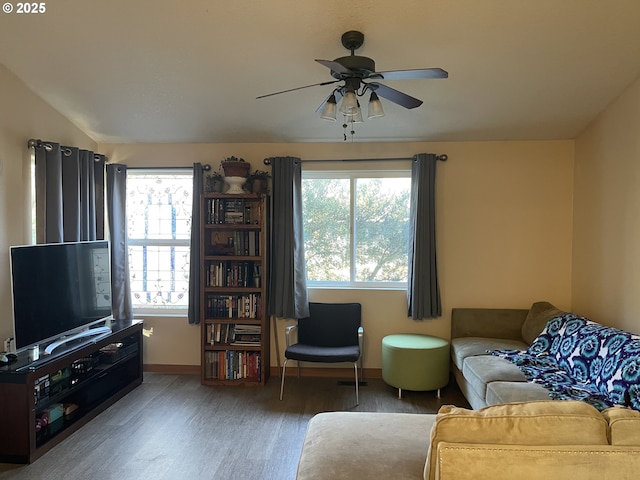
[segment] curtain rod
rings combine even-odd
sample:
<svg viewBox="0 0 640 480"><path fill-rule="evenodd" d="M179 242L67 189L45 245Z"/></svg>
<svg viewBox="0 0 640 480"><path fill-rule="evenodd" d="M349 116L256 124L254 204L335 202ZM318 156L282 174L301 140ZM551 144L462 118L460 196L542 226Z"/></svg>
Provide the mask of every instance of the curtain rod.
<svg viewBox="0 0 640 480"><path fill-rule="evenodd" d="M301 162L306 163L336 162L367 162L390 161L411 161L415 158L411 157L407 157L405 158L379 158L357 159L326 159L304 160ZM446 154L436 155L436 159L443 162L448 160L448 156ZM264 165L270 165L272 158L264 158Z"/></svg>
<svg viewBox="0 0 640 480"><path fill-rule="evenodd" d="M50 143L46 143L39 139L28 139L28 148L43 148L47 151L51 151L53 148ZM71 156L72 152L71 147L60 145L62 152L65 156ZM103 157L106 163L109 161L107 156L98 154L94 154L94 161L100 161Z"/></svg>
<svg viewBox="0 0 640 480"><path fill-rule="evenodd" d="M129 167L128 165L127 170L165 170L188 169L192 169L192 166L167 166L145 167ZM212 167L208 164L203 164L201 168L205 171L210 171Z"/></svg>

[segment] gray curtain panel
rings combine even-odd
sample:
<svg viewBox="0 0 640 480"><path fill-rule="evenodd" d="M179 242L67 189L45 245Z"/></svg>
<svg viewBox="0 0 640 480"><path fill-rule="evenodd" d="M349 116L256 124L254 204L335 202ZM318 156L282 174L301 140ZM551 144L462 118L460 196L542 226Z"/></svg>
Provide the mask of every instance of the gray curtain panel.
<svg viewBox="0 0 640 480"><path fill-rule="evenodd" d="M104 167L106 159L103 155L97 155L93 152L75 147L66 147L53 142L40 142L35 149L36 203L36 235L37 243L58 243L62 242L96 240L104 239Z"/></svg>
<svg viewBox="0 0 640 480"><path fill-rule="evenodd" d="M130 285L128 258L126 202L126 188L127 166L122 164L108 164L106 168L107 178L107 198L111 253L112 295L112 312L115 320L133 319L133 314Z"/></svg>
<svg viewBox="0 0 640 480"><path fill-rule="evenodd" d="M188 323L196 325L200 323L201 310L200 297L199 293L201 289L200 267L202 262L201 253L201 238L200 234L201 226L201 197L203 193L203 166L199 163L194 163L193 168L193 195L191 228L190 247L189 299L188 308Z"/></svg>
<svg viewBox="0 0 640 480"><path fill-rule="evenodd" d="M271 158L273 186L272 205L270 272L269 287L269 311L271 315L284 318L304 318L309 316L308 294L306 283L306 275L302 213L301 176L301 164L300 159L292 157Z"/></svg>
<svg viewBox="0 0 640 480"><path fill-rule="evenodd" d="M435 183L436 165L438 161L436 154L423 154L414 155L412 167L410 218L409 272L408 285L408 316L415 320L420 320L426 318L435 318L441 316L441 307L440 292L437 275L435 217Z"/></svg>

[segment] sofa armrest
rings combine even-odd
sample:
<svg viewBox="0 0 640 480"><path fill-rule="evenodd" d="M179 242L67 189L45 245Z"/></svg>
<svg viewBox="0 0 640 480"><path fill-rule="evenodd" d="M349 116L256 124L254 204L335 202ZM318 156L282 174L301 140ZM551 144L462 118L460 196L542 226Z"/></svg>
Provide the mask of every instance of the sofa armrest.
<svg viewBox="0 0 640 480"><path fill-rule="evenodd" d="M455 443L441 442L438 447L438 453L436 471L436 480L520 480L544 479L549 480L584 479L636 479L640 469L640 447L620 447L605 445L543 445L508 445Z"/></svg>
<svg viewBox="0 0 640 480"><path fill-rule="evenodd" d="M522 326L529 312L529 309L499 309L477 308L453 308L451 318L451 338L466 337L474 337L497 338L518 340L522 340Z"/></svg>

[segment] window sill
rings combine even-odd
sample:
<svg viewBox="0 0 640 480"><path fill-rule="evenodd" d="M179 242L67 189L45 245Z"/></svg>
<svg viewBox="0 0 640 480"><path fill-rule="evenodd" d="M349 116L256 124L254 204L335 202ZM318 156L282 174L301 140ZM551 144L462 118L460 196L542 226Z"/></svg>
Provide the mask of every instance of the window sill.
<svg viewBox="0 0 640 480"><path fill-rule="evenodd" d="M308 290L363 290L386 291L401 291L405 292L408 288L405 286L368 286L346 285L307 285Z"/></svg>
<svg viewBox="0 0 640 480"><path fill-rule="evenodd" d="M151 312L146 311L144 312L138 312L134 310L134 317L142 319L149 318L168 318L183 319L187 319L188 315L186 311L184 312L171 312L167 311Z"/></svg>

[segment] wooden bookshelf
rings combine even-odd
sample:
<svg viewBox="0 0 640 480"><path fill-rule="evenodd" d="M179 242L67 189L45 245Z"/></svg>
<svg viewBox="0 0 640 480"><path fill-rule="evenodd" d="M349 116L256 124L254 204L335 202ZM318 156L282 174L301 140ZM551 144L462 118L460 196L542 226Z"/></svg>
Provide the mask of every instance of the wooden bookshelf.
<svg viewBox="0 0 640 480"><path fill-rule="evenodd" d="M250 194L206 194L202 196L201 247L201 383L207 385L228 385L247 384L264 385L270 373L269 362L270 358L269 319L266 309L267 304L268 204L267 197Z"/></svg>

